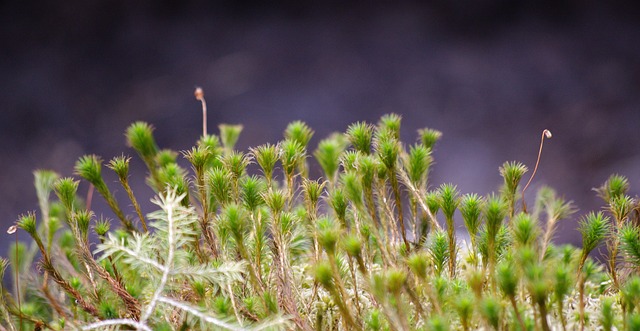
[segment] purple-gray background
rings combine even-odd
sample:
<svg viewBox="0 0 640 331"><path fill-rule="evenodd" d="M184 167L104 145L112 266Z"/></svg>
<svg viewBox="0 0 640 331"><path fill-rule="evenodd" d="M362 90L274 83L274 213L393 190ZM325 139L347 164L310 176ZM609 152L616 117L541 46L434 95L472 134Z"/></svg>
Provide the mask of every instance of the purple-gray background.
<svg viewBox="0 0 640 331"><path fill-rule="evenodd" d="M555 136L547 142L534 188L548 183L579 206L580 212L560 226L561 242L577 242L574 230L579 215L602 206L591 190L614 172L629 176L634 196L640 189L640 7L633 1L442 0L425 2L365 2L308 4L303 1L279 1L269 7L261 1L148 1L61 1L48 3L0 0L0 224L7 228L21 212L37 209L31 170L46 167L68 177L77 158L86 153L97 153L107 159L122 153L135 154L125 146L123 131L132 121L143 120L155 125L159 145L181 151L192 146L201 131L200 104L192 97L195 85L204 87L210 111L208 127L215 129L218 123L243 123L246 127L237 146L242 149L266 142L277 142L288 121L303 120L316 130L312 149L319 139L360 119L375 123L380 115L393 111L404 116L402 131L404 141L413 141L419 128L429 126L445 132L435 152L436 163L431 176L432 186L451 181L465 192L489 193L500 186L498 167L506 160L520 160L533 169L542 130L548 128ZM133 188L145 201L152 195L138 176ZM126 197L106 168L107 180L123 203ZM98 197L95 206L108 217L112 216ZM132 171L142 174L143 164L135 158Z"/></svg>

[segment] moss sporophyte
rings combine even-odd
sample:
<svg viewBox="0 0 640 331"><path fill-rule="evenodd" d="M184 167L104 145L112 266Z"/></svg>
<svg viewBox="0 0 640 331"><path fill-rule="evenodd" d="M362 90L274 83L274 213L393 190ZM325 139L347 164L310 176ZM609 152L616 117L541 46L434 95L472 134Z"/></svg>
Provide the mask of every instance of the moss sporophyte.
<svg viewBox="0 0 640 331"><path fill-rule="evenodd" d="M71 178L47 170L35 171L35 185L40 210L21 215L5 236L13 236L6 258L0 258L0 275L4 279L0 301L1 330L125 329L154 330L220 329L239 330L285 329L290 330L519 330L638 329L640 322L640 206L636 197L629 196L629 180L615 174L596 190L604 202L604 210L574 217L576 208L548 186L540 188L528 209L523 200L526 187L533 181L548 131L543 131L536 165L524 188L520 183L530 168L519 162L506 162L497 170L503 178L496 191L485 196L459 190L457 184L432 184L428 178L441 132L427 127L418 131L416 141L406 144L400 140L401 116L394 114L385 115L375 124L360 122L350 125L345 132L321 139L317 147L308 146L314 131L301 120L288 125L279 144L265 143L242 152L235 147L243 126L219 124L219 135L207 132L205 95L200 88L195 94L203 110L202 138L180 153L157 147L151 124L138 121L126 129L126 144L133 149L106 162L99 155L80 156ZM77 191L82 180L88 182L111 210L109 215L97 217ZM553 243L558 223L574 220L582 239L581 248ZM141 193L131 189L145 181L154 195L154 209L145 211L138 201ZM147 166L146 178L139 178L129 168L135 162ZM312 177L308 168L312 158L320 165L322 177ZM103 165L118 177L117 184L105 183ZM606 252L604 263L592 260L591 252ZM136 153L140 161L127 156Z"/></svg>

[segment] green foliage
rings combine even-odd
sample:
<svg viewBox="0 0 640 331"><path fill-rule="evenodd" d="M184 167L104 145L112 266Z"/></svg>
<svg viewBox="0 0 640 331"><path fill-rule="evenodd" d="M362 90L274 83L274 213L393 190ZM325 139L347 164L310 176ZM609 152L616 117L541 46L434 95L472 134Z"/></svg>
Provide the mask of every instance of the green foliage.
<svg viewBox="0 0 640 331"><path fill-rule="evenodd" d="M600 322L602 325L603 330L609 331L613 329L615 317L614 312L614 301L612 297L603 298Z"/></svg>
<svg viewBox="0 0 640 331"><path fill-rule="evenodd" d="M175 164L177 160L178 154L177 152L167 149L161 149L157 154L155 158L156 159L156 163L160 169L165 168L170 165Z"/></svg>
<svg viewBox="0 0 640 331"><path fill-rule="evenodd" d="M379 137L377 142L376 147L377 154L381 162L385 167L388 171L395 169L399 154L400 150L400 147L396 138L391 135L384 135Z"/></svg>
<svg viewBox="0 0 640 331"><path fill-rule="evenodd" d="M128 145L136 150L142 159L146 162L153 160L158 152L158 148L153 137L153 127L145 122L136 122L127 128L125 135L127 139Z"/></svg>
<svg viewBox="0 0 640 331"><path fill-rule="evenodd" d="M256 176L247 176L242 179L240 186L242 194L241 192L242 201L244 205L247 209L252 212L256 211L264 202L262 195L266 190L266 184L264 180Z"/></svg>
<svg viewBox="0 0 640 331"><path fill-rule="evenodd" d="M306 147L313 136L314 132L307 124L301 121L294 121L289 124L285 130L284 134L285 138L295 141L301 145Z"/></svg>
<svg viewBox="0 0 640 331"><path fill-rule="evenodd" d="M496 298L491 297L487 297L480 302L480 310L481 314L487 322L493 329L498 330L500 324L502 312L501 306L499 302Z"/></svg>
<svg viewBox="0 0 640 331"><path fill-rule="evenodd" d="M620 231L618 235L621 243L621 249L625 256L627 261L631 263L636 268L640 267L640 229L633 225L627 223Z"/></svg>
<svg viewBox="0 0 640 331"><path fill-rule="evenodd" d="M449 258L449 245L446 233L442 232L435 232L431 238L428 250L437 276L441 275L444 270L446 265Z"/></svg>
<svg viewBox="0 0 640 331"><path fill-rule="evenodd" d="M597 247L597 246L606 236L609 230L609 217L604 216L602 212L595 213L591 212L585 216L580 223L579 230L582 235L583 241L583 250L587 252L587 254Z"/></svg>
<svg viewBox="0 0 640 331"><path fill-rule="evenodd" d="M423 185L428 175L428 171L432 162L431 152L428 148L422 145L415 145L411 147L405 165L409 178L413 184L419 187Z"/></svg>
<svg viewBox="0 0 640 331"><path fill-rule="evenodd" d="M128 177L129 171L129 169L130 157L120 156L116 156L118 157L115 157L109 162L108 167L115 172L118 176L120 180L124 180Z"/></svg>
<svg viewBox="0 0 640 331"><path fill-rule="evenodd" d="M283 141L280 145L281 151L280 158L285 175L289 178L293 177L300 164L302 163L306 155L306 148L298 140L288 139Z"/></svg>
<svg viewBox="0 0 640 331"><path fill-rule="evenodd" d="M386 114L381 117L378 123L378 131L385 131L391 133L395 139L400 139L401 116L397 114Z"/></svg>
<svg viewBox="0 0 640 331"><path fill-rule="evenodd" d="M233 150L238 139L243 129L243 125L238 125L220 124L219 126L220 134L220 138L222 142L223 147L229 151Z"/></svg>
<svg viewBox="0 0 640 331"><path fill-rule="evenodd" d="M439 131L434 129L428 128L424 128L419 130L418 129L419 139L423 145L427 148L431 150L435 145L441 138L443 133Z"/></svg>
<svg viewBox="0 0 640 331"><path fill-rule="evenodd" d="M425 201L431 214L436 215L440 209L441 203L441 199L440 195L438 191L430 191L426 193L425 197Z"/></svg>
<svg viewBox="0 0 640 331"><path fill-rule="evenodd" d="M224 205L230 201L232 197L232 189L231 185L232 175L227 168L213 168L208 171L206 177L208 180L210 191L215 200L222 205Z"/></svg>
<svg viewBox="0 0 640 331"><path fill-rule="evenodd" d="M349 141L356 151L358 151L364 154L369 154L371 150L372 143L372 139L374 127L372 125L362 122L358 122L349 126L346 132L347 137Z"/></svg>
<svg viewBox="0 0 640 331"><path fill-rule="evenodd" d="M475 241L475 237L477 236L481 223L481 214L484 207L484 201L481 197L474 193L469 194L465 194L460 201L460 205L459 209L462 215L465 226L473 241Z"/></svg>
<svg viewBox="0 0 640 331"><path fill-rule="evenodd" d="M346 146L343 136L339 135L334 135L334 136L320 141L317 148L313 154L320 165L327 179L331 182L335 180L339 167L340 161L340 156L343 152Z"/></svg>
<svg viewBox="0 0 640 331"><path fill-rule="evenodd" d="M273 177L273 173L275 165L278 160L279 149L275 146L270 144L265 144L251 149L251 153L253 157L261 168L265 177L269 182Z"/></svg>
<svg viewBox="0 0 640 331"><path fill-rule="evenodd" d="M23 215L18 219L17 224L19 228L25 231L32 236L38 236L37 231L36 218L35 213L28 213Z"/></svg>
<svg viewBox="0 0 640 331"><path fill-rule="evenodd" d="M628 192L630 185L628 180L626 177L616 174L612 174L600 187L595 190L601 198L607 203L611 203L614 198L618 198L624 195Z"/></svg>
<svg viewBox="0 0 640 331"><path fill-rule="evenodd" d="M512 263L506 262L502 262L497 267L497 272L496 276L500 289L505 296L510 297L515 297L517 288L519 283L518 275L515 271L515 267Z"/></svg>
<svg viewBox="0 0 640 331"><path fill-rule="evenodd" d="M520 213L516 215L512 221L513 225L512 227L514 243L521 246L531 246L535 244L537 240L539 235L539 231L537 223L529 214L524 213Z"/></svg>
<svg viewBox="0 0 640 331"><path fill-rule="evenodd" d="M314 131L301 121L290 123L278 145L264 144L245 151L234 150L243 126L220 125L220 137L208 134L182 153L191 169L180 167L177 152L157 148L150 125L140 121L127 128L126 139L148 167L147 183L156 194L154 210L142 210L128 182L145 182L130 173L130 158L123 155L112 158L106 166L115 172L131 203L120 205L102 176L102 159L94 154L80 157L74 173L93 185L114 213L99 217L77 197L79 180L42 169L34 173L39 212L22 214L9 232L28 232L31 245L23 235L10 245L7 258L0 258L0 275L12 279L0 288L0 326L10 330L26 329L251 330L446 330L507 329L514 330L633 329L640 325L640 232L636 225L638 201L629 196L629 180L616 174L597 190L605 201L605 212L588 213L579 220L582 248L554 245L553 238L558 220L571 218L575 208L547 186L539 190L532 213L517 212L518 186L528 167L518 162L505 162L499 170L503 178L500 196L460 192L454 184L428 187L434 146L442 134L434 129L420 129L417 144L407 146L400 141L401 117L393 113L382 117L376 126L361 122L350 125L346 132L321 139L313 154L324 174L320 179L309 176L306 154ZM604 240L610 257L607 271L588 257ZM458 240L466 234L455 227L457 209L472 243L468 247ZM280 163L283 177L274 174ZM133 225L136 216L144 231ZM120 220L114 226L106 216Z"/></svg>
<svg viewBox="0 0 640 331"><path fill-rule="evenodd" d="M518 185L523 176L529 169L523 164L518 162L512 161L514 162L505 162L499 169L500 174L503 178L504 182L502 192L504 196L510 207L510 211L509 214L512 218L515 212L514 207L517 197L516 196Z"/></svg>
<svg viewBox="0 0 640 331"><path fill-rule="evenodd" d="M347 227L346 215L347 211L348 203L347 198L342 189L334 189L330 194L328 198L329 204L335 213L336 217L342 224L342 226Z"/></svg>
<svg viewBox="0 0 640 331"><path fill-rule="evenodd" d="M453 216L458 206L460 201L458 196L459 194L455 185L451 184L444 184L439 187L440 204L440 208L444 214L447 220L453 220Z"/></svg>

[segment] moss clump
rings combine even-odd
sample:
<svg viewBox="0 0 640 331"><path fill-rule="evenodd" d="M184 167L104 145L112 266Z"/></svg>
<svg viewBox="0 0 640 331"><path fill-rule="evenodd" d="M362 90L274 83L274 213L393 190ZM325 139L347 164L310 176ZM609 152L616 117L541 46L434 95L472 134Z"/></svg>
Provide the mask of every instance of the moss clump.
<svg viewBox="0 0 640 331"><path fill-rule="evenodd" d="M300 120L286 127L281 143L260 145L245 152L234 149L243 126L219 125L220 136L206 134L192 147L180 153L157 148L151 125L138 121L126 130L127 141L148 168L147 184L157 193L155 211L142 211L129 183L144 181L129 173L130 157L116 155L107 165L117 176L129 200L119 201L103 179L102 157L85 155L76 163L75 174L92 184L106 201L118 222L96 217L77 196L78 180L45 171L35 172L40 212L21 215L10 233L25 230L33 243L18 241L10 246L8 259L0 258L0 276L6 278L0 297L0 321L8 329L100 329L114 327L143 330L196 329L404 330L541 329L633 329L640 325L640 238L638 234L638 200L627 196L629 181L616 174L598 189L608 211L586 214L577 226L583 237L583 247L555 246L552 241L557 222L569 218L575 209L549 188L542 188L531 211L524 209L520 181L528 168L519 162L506 162L498 170L504 179L495 192L484 196L459 191L454 184L428 185L434 146L443 134L433 129L420 129L415 145L407 146L400 141L401 116L393 114L383 116L377 125L361 122L350 125L346 132L321 140L313 154L323 170L322 178L311 178L308 169L308 143L315 132ZM605 240L610 251L608 271L588 257ZM180 154L191 166L191 172L177 164ZM459 214L465 227L456 225ZM471 241L462 243L467 231ZM37 257L39 268L32 267Z"/></svg>

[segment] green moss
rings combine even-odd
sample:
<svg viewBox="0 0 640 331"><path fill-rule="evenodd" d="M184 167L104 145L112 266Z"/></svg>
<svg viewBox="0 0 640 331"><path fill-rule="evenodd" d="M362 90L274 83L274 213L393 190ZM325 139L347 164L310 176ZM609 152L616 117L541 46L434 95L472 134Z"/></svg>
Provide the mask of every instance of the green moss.
<svg viewBox="0 0 640 331"><path fill-rule="evenodd" d="M401 116L393 114L383 116L376 126L362 122L350 125L344 134L334 134L309 148L314 131L303 122L294 122L285 129L285 139L276 145L264 144L244 151L234 150L243 126L220 125L220 136L206 135L183 153L157 147L150 124L138 122L127 128L126 139L149 169L148 184L157 195L154 209L142 210L128 184L146 182L129 171L130 157L115 157L106 165L115 172L134 207L117 201L101 174L102 159L94 154L81 157L76 164L75 173L96 187L113 212L97 217L76 198L79 180L44 170L35 172L40 213L27 213L17 219L18 242L11 244L7 259L0 258L0 275L5 276L0 301L0 322L12 329L29 329L100 328L111 322L122 329L184 330L188 329L416 330L529 329L637 329L640 303L640 240L636 223L639 200L627 195L631 187L625 176L613 175L597 191L605 201L604 212L585 213L578 225L583 247L553 245L555 221L572 217L573 207L549 188L542 188L530 213L518 210L519 184L528 167L518 162L507 162L498 170L504 179L495 186L501 193L484 195L459 191L455 184L435 185L428 181L440 132L432 129L419 130L418 144L406 145L401 142ZM605 240L610 254L607 274L601 264L588 257ZM312 150L323 176L308 175L315 166L308 165L307 149ZM145 227L141 233L131 221L137 217ZM177 155L183 155L191 169L181 167ZM467 233L455 223L460 216ZM468 232L470 245L461 242ZM111 222L108 218L120 219L120 226ZM410 202L405 216L402 205Z"/></svg>

